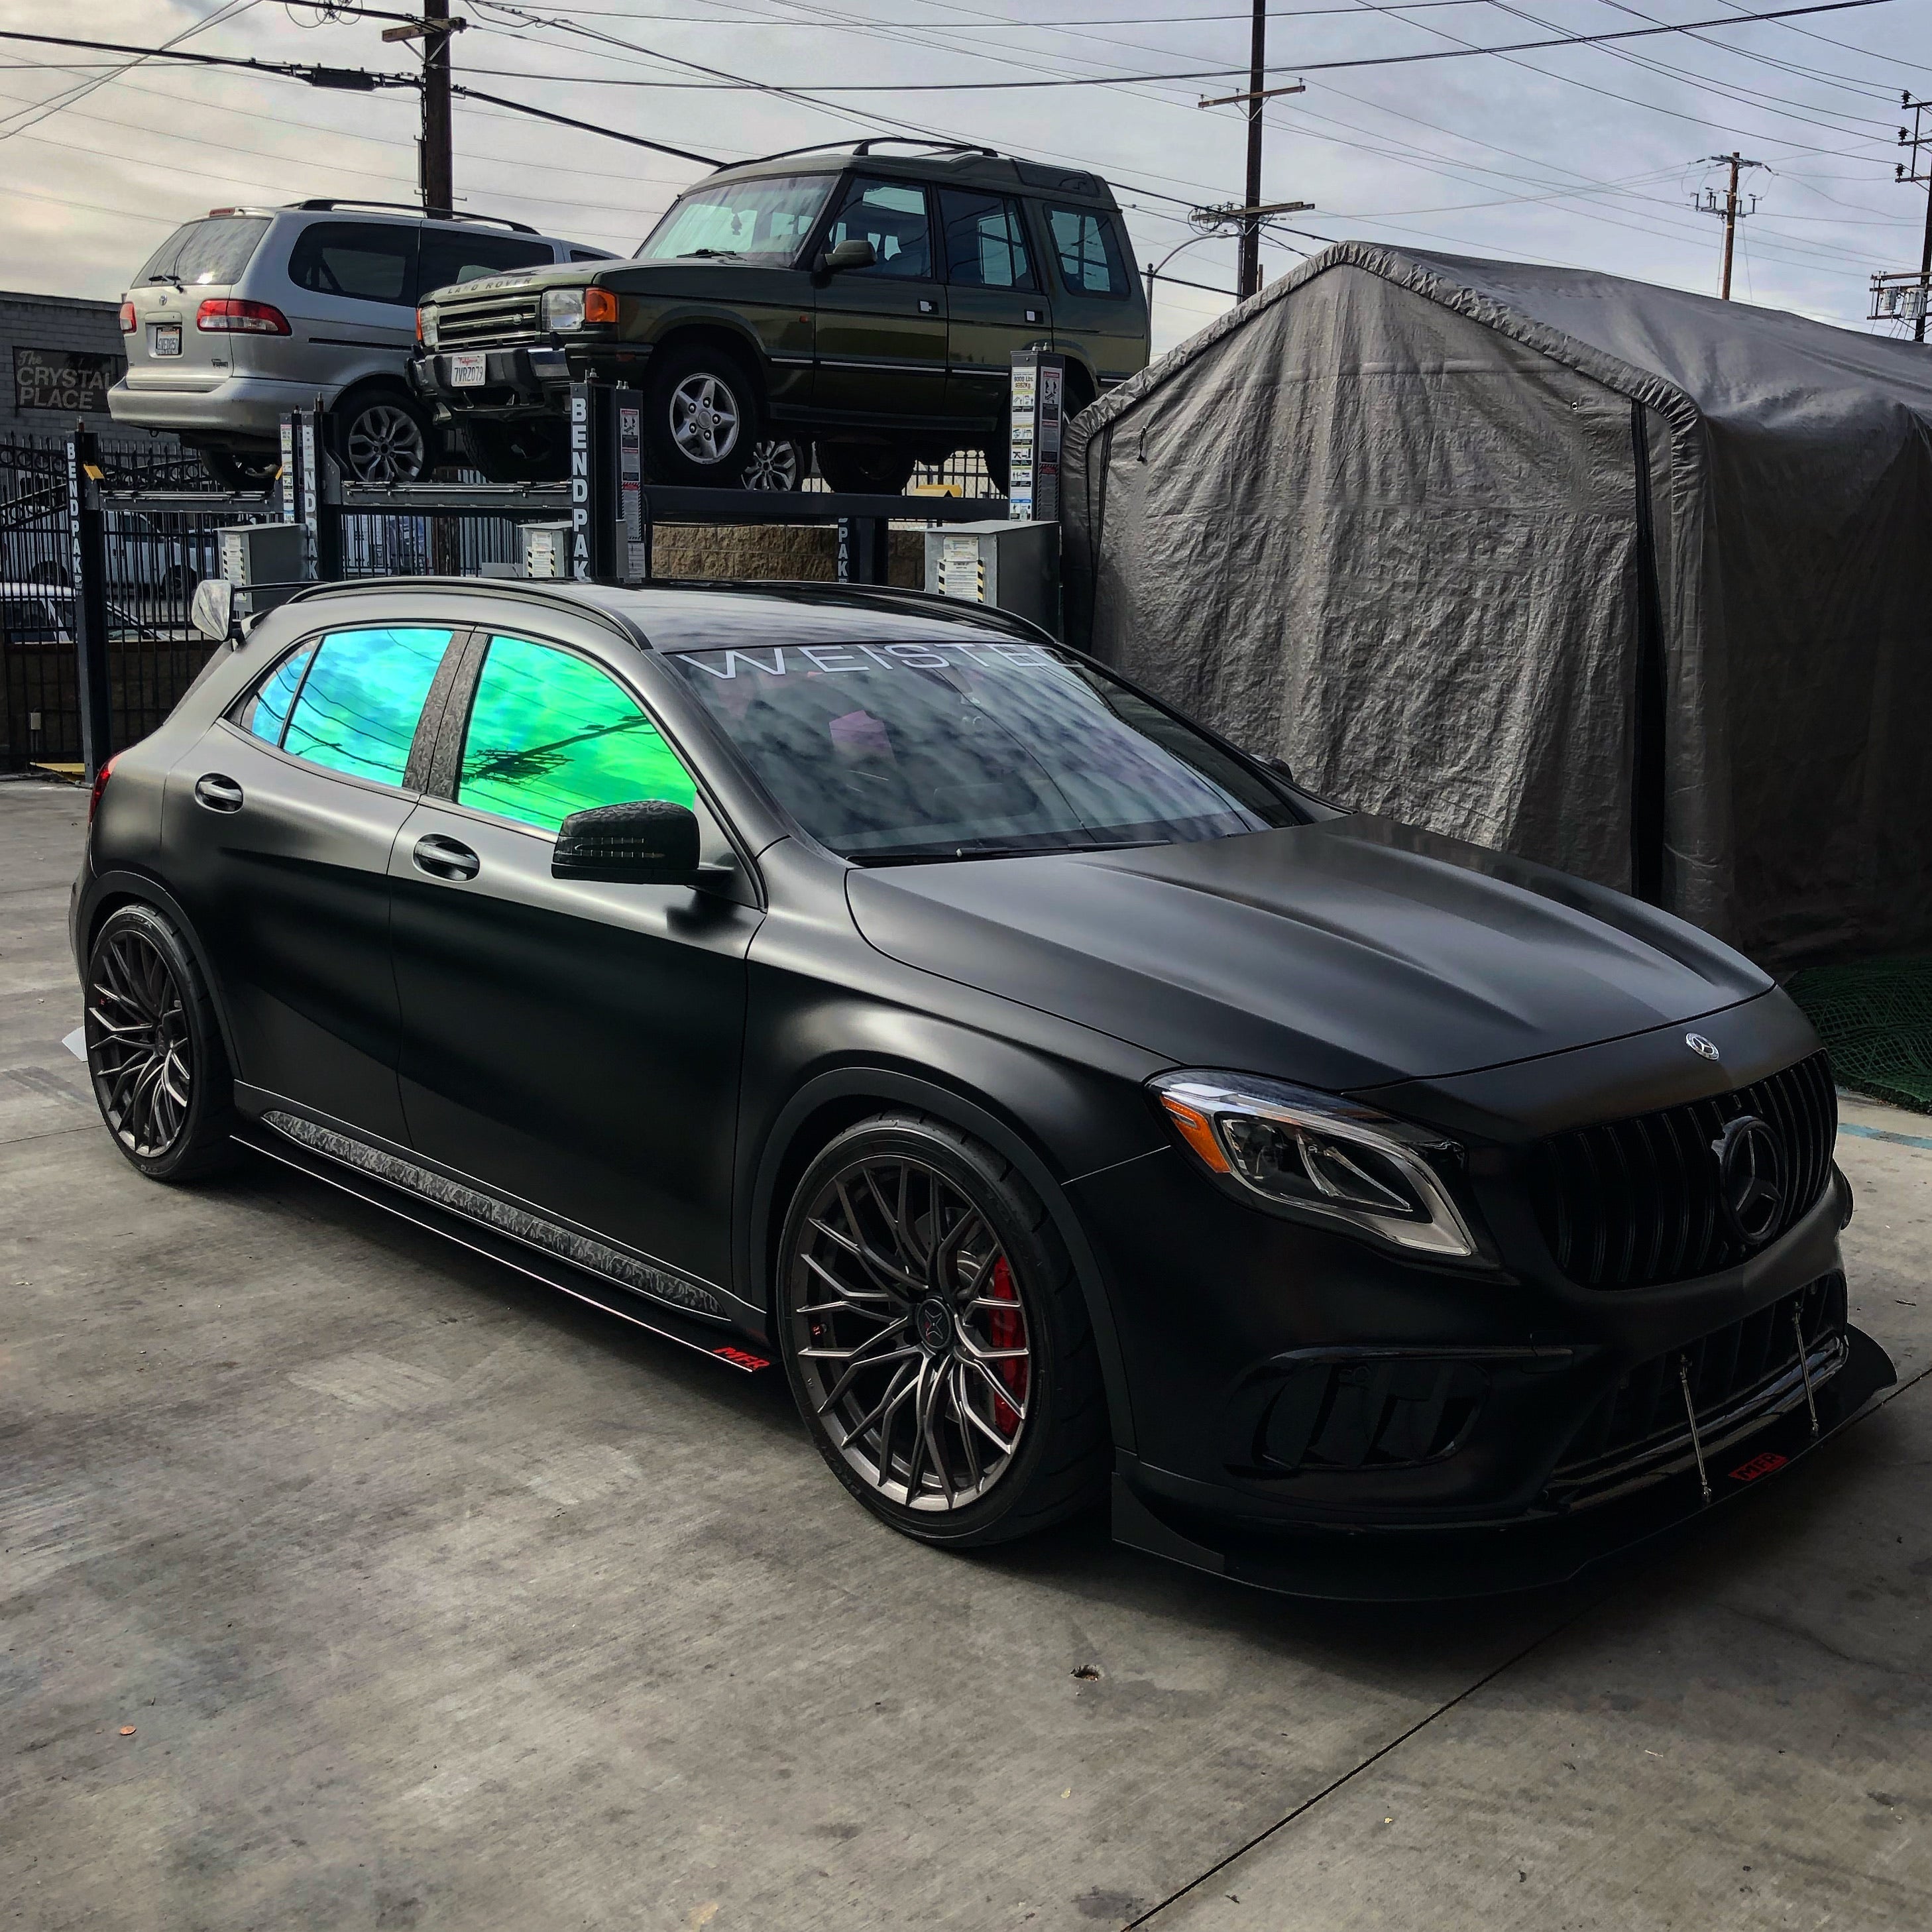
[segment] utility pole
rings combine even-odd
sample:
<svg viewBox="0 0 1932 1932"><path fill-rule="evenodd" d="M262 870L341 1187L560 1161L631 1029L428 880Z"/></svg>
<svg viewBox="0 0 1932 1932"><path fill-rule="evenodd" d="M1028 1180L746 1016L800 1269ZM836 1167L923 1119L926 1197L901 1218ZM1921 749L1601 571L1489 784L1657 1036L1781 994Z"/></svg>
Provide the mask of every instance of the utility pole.
<svg viewBox="0 0 1932 1932"><path fill-rule="evenodd" d="M1915 118L1910 135L1904 127L1898 129L1898 143L1910 150L1910 162L1897 164L1896 176L1899 181L1923 184L1928 189L1913 340L1922 344L1925 338L1927 304L1932 301L1932 172L1921 173L1919 149L1932 141L1932 135L1924 131L1923 116L1930 103L1914 98L1908 91L1902 94L1901 106L1911 108Z"/></svg>
<svg viewBox="0 0 1932 1932"><path fill-rule="evenodd" d="M454 208L450 38L469 24L466 20L450 17L448 0L422 0L422 18L383 30L381 38L386 43L419 39L422 40L422 124L419 144L419 189L424 212L449 214Z"/></svg>
<svg viewBox="0 0 1932 1932"><path fill-rule="evenodd" d="M1723 203L1720 206L1714 189L1706 188L1702 202L1694 198L1693 206L1722 217L1724 226L1720 296L1724 301L1730 299L1736 223L1746 214L1755 212L1756 196L1751 194L1750 209L1740 208L1739 177L1742 169L1767 167L1767 164L1754 160L1746 160L1735 151L1728 154L1703 158L1706 162L1728 166L1730 179Z"/></svg>
<svg viewBox="0 0 1932 1932"><path fill-rule="evenodd" d="M1262 188L1263 122L1267 0L1253 0L1250 94L1247 102L1246 157L1244 207L1251 212L1260 207ZM1251 212L1244 220L1240 234L1238 286L1238 296L1244 300L1257 292L1261 286L1259 248L1261 217Z"/></svg>

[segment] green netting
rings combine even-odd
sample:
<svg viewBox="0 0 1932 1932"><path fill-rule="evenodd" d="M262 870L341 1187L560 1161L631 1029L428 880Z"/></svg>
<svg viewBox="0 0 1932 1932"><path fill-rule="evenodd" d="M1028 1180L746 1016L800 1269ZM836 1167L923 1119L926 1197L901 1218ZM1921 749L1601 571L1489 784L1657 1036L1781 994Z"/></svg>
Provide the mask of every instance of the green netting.
<svg viewBox="0 0 1932 1932"><path fill-rule="evenodd" d="M1853 1091L1918 1111L1932 1113L1932 957L1890 959L1801 970L1790 983L1790 991L1816 1027L1830 1055L1838 1084Z"/></svg>

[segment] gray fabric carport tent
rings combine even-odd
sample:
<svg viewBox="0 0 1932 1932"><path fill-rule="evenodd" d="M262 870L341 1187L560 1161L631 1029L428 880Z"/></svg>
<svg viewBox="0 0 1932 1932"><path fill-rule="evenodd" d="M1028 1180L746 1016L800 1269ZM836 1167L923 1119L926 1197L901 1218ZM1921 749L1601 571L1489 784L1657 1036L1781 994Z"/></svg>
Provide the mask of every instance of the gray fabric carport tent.
<svg viewBox="0 0 1932 1932"><path fill-rule="evenodd" d="M1063 461L1069 637L1252 749L1281 754L1317 793L1550 863L1650 898L1777 968L1924 946L1932 930L1932 351L1773 311L1590 272L1412 254L1352 241L1326 249L1112 392L1070 424Z"/></svg>

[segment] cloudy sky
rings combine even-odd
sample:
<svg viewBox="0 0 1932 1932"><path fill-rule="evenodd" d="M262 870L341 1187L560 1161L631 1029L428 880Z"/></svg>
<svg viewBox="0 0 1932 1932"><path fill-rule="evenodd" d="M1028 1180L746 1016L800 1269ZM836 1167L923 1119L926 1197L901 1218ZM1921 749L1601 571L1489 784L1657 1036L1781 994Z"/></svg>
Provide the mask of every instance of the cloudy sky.
<svg viewBox="0 0 1932 1932"><path fill-rule="evenodd" d="M1734 149L1766 165L1748 175L1758 210L1742 224L1734 294L1864 329L1871 272L1917 268L1925 194L1893 182L1902 91L1932 94L1932 0L1886 0L1794 18L1556 50L1466 56L1462 50L1749 14L1787 0L1276 0L1269 26L1271 86L1305 79L1306 91L1269 104L1264 198L1313 203L1264 254L1270 278L1329 238L1359 236L1442 251L1582 266L1715 293L1720 224L1691 203L1721 172L1706 158ZM940 134L1096 168L1116 184L1143 263L1188 240L1187 206L1239 198L1244 144L1238 109L1196 105L1240 81L1145 78L1246 67L1250 23L1244 0L524 0L516 6L454 0L472 24L455 41L459 82L724 159L874 132ZM335 195L406 202L415 195L416 96L403 89L369 94L17 41L0 41L0 285L57 294L118 298L134 268L176 223L215 205ZM454 137L459 203L627 252L699 166L460 102ZM298 0L10 0L0 20L14 30L404 74L417 56L379 38L384 21ZM1234 278L1232 244L1209 238L1176 255L1168 272L1209 286L1163 286L1155 304L1157 348L1186 335L1222 310ZM409 0L368 0L402 15Z"/></svg>

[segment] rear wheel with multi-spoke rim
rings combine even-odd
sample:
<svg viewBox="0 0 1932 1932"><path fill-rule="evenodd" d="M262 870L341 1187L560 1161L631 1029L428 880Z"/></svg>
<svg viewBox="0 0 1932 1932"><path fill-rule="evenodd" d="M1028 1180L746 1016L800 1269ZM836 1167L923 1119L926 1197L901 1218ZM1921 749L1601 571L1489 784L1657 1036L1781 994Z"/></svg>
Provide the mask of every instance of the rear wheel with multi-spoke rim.
<svg viewBox="0 0 1932 1932"><path fill-rule="evenodd" d="M114 911L98 932L89 955L84 1029L90 1076L102 1116L122 1153L144 1173L156 1179L180 1180L212 1171L232 1160L230 1077L204 982L190 953L172 924L152 907L132 904Z"/></svg>
<svg viewBox="0 0 1932 1932"><path fill-rule="evenodd" d="M1105 1408L1085 1311L1065 1250L1037 1197L1016 1171L981 1144L942 1123L917 1116L886 1116L848 1129L819 1156L799 1184L779 1257L782 1344L794 1391L822 1454L849 1489L893 1526L925 1540L962 1544L1000 1541L1046 1526L1094 1499L1105 1476Z"/></svg>

